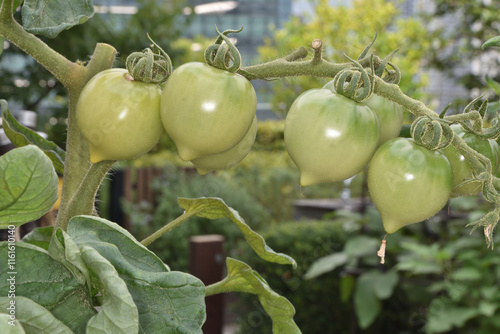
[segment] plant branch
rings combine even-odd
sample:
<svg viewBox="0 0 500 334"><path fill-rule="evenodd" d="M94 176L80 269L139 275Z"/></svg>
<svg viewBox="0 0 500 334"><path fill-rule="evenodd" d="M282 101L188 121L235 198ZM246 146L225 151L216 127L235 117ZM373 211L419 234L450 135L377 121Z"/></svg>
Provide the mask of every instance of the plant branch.
<svg viewBox="0 0 500 334"><path fill-rule="evenodd" d="M198 211L184 211L184 213L155 232L141 241L141 245L147 246L157 239L164 235L166 233L170 231L179 226L179 225L198 213Z"/></svg>
<svg viewBox="0 0 500 334"><path fill-rule="evenodd" d="M250 287L246 287L245 285L239 284L231 284L232 280L236 280L240 277L234 277L228 276L220 281L206 286L205 291L205 296L209 296L217 294L232 292L241 292L245 293L256 294L256 291Z"/></svg>
<svg viewBox="0 0 500 334"><path fill-rule="evenodd" d="M379 77L374 77L375 83L374 91L375 93L400 105L408 111L415 115L420 116L437 116L437 114L423 103L421 101L413 99L408 96L401 91L398 85L389 83L386 82Z"/></svg>

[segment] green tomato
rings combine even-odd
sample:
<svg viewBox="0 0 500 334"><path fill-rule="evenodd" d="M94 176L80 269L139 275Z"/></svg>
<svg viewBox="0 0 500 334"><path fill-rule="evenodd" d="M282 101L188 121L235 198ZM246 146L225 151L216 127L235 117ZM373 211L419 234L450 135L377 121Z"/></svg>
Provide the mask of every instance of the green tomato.
<svg viewBox="0 0 500 334"><path fill-rule="evenodd" d="M127 69L108 69L97 74L88 82L82 91L76 106L77 124L88 145L90 153L90 162L95 163L105 160L124 160L136 158L151 150L157 143L164 133L164 129L161 123L160 110L161 90L159 86L127 79Z"/></svg>
<svg viewBox="0 0 500 334"><path fill-rule="evenodd" d="M436 214L447 202L450 196L453 180L453 174L450 162L440 151L431 151L415 143L412 139L402 138L394 138L381 145L372 158L369 166L367 183L372 201L381 215L386 233L392 233L406 225L422 221Z"/></svg>
<svg viewBox="0 0 500 334"><path fill-rule="evenodd" d="M175 142L180 157L184 160L192 160L200 156L216 154L227 151L241 141L250 128L256 112L256 96L254 88L248 80L241 75L218 69L203 63L192 62L184 64L176 69L168 79L163 89L161 101L161 116L163 124L169 136Z"/></svg>
<svg viewBox="0 0 500 334"><path fill-rule="evenodd" d="M285 120L284 139L288 153L300 171L300 185L305 186L321 182L337 181L346 179L358 173L369 161L376 149L379 139L379 125L375 113L367 106L335 93L328 89L312 89L303 93L294 101Z"/></svg>
<svg viewBox="0 0 500 334"><path fill-rule="evenodd" d="M215 170L227 169L235 166L243 160L250 151L256 137L257 129L257 118L255 117L250 128L244 138L236 145L227 151L216 154L203 156L196 158L191 161L195 166L198 172L203 175Z"/></svg>
<svg viewBox="0 0 500 334"><path fill-rule="evenodd" d="M482 190L481 184L479 181L475 181L462 184L465 180L472 178L472 170L469 164L463 155L458 152L452 145L451 145L442 150L450 162L451 163L454 175L454 179L452 191L452 197L476 195ZM500 148L496 141L491 139L483 139L479 138L472 133L465 131L463 127L458 124L451 125L451 127L457 136L461 137L466 143L470 147L490 160L492 164L492 170L493 174L496 174L499 163L499 154Z"/></svg>
<svg viewBox="0 0 500 334"><path fill-rule="evenodd" d="M403 110L401 106L387 99L375 94L371 94L373 95L362 103L367 104L375 113L379 121L380 133L379 146L391 139L399 136L403 122Z"/></svg>

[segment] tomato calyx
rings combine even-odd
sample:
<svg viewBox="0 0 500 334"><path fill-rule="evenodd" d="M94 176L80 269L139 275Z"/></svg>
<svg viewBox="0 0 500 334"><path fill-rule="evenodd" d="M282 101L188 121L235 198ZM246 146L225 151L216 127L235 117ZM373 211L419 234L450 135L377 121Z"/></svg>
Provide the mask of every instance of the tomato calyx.
<svg viewBox="0 0 500 334"><path fill-rule="evenodd" d="M242 31L243 27L238 30L227 29L221 33L215 25L215 30L219 36L214 43L205 50L204 58L206 63L211 66L234 73L241 69L241 56L238 50L232 41L226 36L230 33L238 33Z"/></svg>
<svg viewBox="0 0 500 334"><path fill-rule="evenodd" d="M151 42L150 47L145 49L141 52L134 52L129 55L126 60L126 68L128 71L130 76L136 81L140 81L145 83L162 84L166 81L172 72L172 63L170 58L166 52L155 42L151 38L148 33L148 38Z"/></svg>
<svg viewBox="0 0 500 334"><path fill-rule="evenodd" d="M354 65L354 66L340 71L334 78L332 82L333 87L336 92L356 102L361 102L369 98L373 94L375 81L373 79L374 74L373 61L373 57L371 63L371 73L368 73L364 67L358 62L350 58L346 54L346 56Z"/></svg>
<svg viewBox="0 0 500 334"><path fill-rule="evenodd" d="M444 149L452 143L454 137L454 133L450 126L441 120L434 119L428 116L421 116L412 123L410 130L410 134L417 144L431 150Z"/></svg>

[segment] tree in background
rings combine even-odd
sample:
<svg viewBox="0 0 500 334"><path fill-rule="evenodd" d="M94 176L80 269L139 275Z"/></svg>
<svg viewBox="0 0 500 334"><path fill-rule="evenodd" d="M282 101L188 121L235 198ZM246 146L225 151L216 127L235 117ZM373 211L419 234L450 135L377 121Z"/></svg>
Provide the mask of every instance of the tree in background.
<svg viewBox="0 0 500 334"><path fill-rule="evenodd" d="M455 79L461 85L471 92L474 97L479 95L478 89L483 89L485 85L485 75L496 81L500 81L500 55L494 47L486 50L481 50L481 45L488 39L497 35L500 22L498 14L500 10L500 1L494 0L434 0L434 9L426 17L429 26L434 30L433 34L438 36L433 43L428 64ZM469 96L464 96L462 107L468 102Z"/></svg>
<svg viewBox="0 0 500 334"><path fill-rule="evenodd" d="M355 59L378 32L378 37L372 49L382 58L399 48L392 62L401 69L403 75L400 86L405 93L417 99L423 99L423 88L426 84L426 77L418 74L422 64L422 59L431 46L431 41L422 22L415 18L400 18L400 13L395 3L382 0L353 0L350 6L331 6L327 0L319 0L315 2L313 16L306 20L299 17L292 17L283 29L276 30L273 38L267 39L265 45L259 49L261 60L268 60L276 54L284 54L301 46L309 44L315 39L321 37L325 46L325 59L337 62L348 62L344 54ZM294 100L301 92L311 88L319 88L325 83L325 79L307 78L300 77L291 80L281 81L272 85L272 95L271 99L274 110L283 113L287 111Z"/></svg>

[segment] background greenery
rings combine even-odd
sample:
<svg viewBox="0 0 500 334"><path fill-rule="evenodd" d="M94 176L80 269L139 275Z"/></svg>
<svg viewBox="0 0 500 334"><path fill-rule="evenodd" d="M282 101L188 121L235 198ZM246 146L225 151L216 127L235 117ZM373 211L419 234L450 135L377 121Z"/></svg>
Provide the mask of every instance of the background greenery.
<svg viewBox="0 0 500 334"><path fill-rule="evenodd" d="M488 205L479 197L456 198L440 215L424 223L413 225L388 238L387 263L381 267L375 254L383 234L379 215L370 207L363 213L339 211L319 221L293 221L293 201L302 198L338 198L346 187L353 198L363 195L363 173L356 177L349 185L339 182L302 188L298 186L298 172L284 150L282 121L261 121L253 151L237 168L201 177L192 171L190 164L180 160L171 141L165 136L151 153L118 168L161 167L165 173L154 182L155 203L122 203L132 222L132 232L140 240L181 214L176 197L219 196L236 209L252 228L260 232L273 249L290 254L300 264L296 272L284 267L269 266L250 254L238 230L229 222L219 220L212 223L200 218L194 218L153 243L150 248L175 270L188 270L188 236L217 233L226 236L225 248L227 255L242 259L262 274L272 287L292 301L297 310L296 321L304 333L497 333L500 327L500 295L498 289L500 278L498 248L493 251L486 249L482 235L479 230L470 235L465 225L487 211ZM463 74L455 69L481 54L478 43L497 33L499 6L497 1L436 0L436 9L422 20L398 17L400 1L355 0L350 7L331 7L326 0L317 0L313 16L305 19L293 17L284 29L274 31L274 37L264 42L260 50L261 62L280 57L320 36L324 41L326 59L345 62L344 53L355 58L377 31L376 53L382 57L399 48L394 60L403 72L402 90L412 97L426 100L424 89L428 79L421 73L422 65L433 66L454 76L472 93L485 91L484 72ZM110 42L120 51L116 66L123 66L125 55L147 46L146 31L169 53L175 66L201 58L201 53L189 49L193 41L182 38L182 27L189 25L189 17L180 15L184 1L167 2L175 5L158 7L156 0L139 0L139 12L127 21L118 22L111 17L97 15L86 24L62 33L57 41L46 41L53 47L73 60L87 61L95 46L95 41ZM29 58L24 58L13 46L5 50L0 67L0 92L13 106L40 111L41 129L60 145L64 145L64 106L67 102L62 89L54 79ZM296 96L306 89L323 86L325 80L294 78L273 82L270 92L258 92L260 97L270 99L276 112L283 115ZM269 324L256 306L253 296L243 296L237 307L242 332L269 333ZM323 274L311 279L303 278L315 261L333 254L347 260L324 270ZM427 29L436 17L454 15L462 22L453 29ZM394 285L367 285L367 278L390 274L398 279ZM487 67L488 75L499 80L498 59L493 57ZM203 36L194 41L205 46L209 43ZM454 101L458 106L465 101Z"/></svg>

